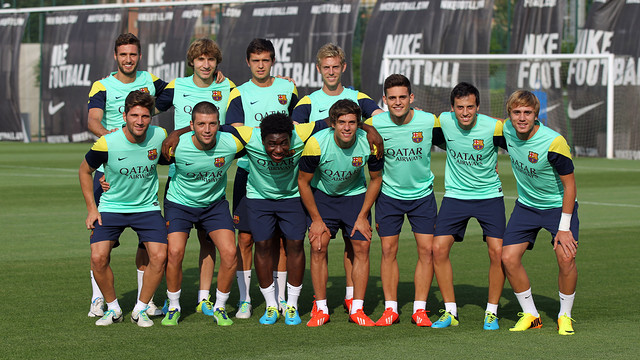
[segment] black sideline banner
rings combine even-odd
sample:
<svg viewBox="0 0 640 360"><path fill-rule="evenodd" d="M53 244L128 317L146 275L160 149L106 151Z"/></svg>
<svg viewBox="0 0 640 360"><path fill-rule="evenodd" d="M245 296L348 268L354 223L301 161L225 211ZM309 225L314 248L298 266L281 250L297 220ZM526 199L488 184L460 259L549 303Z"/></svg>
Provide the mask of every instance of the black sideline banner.
<svg viewBox="0 0 640 360"><path fill-rule="evenodd" d="M27 20L28 14L21 14L19 15L0 15L0 128L0 140L24 140L26 136L20 116L19 99L19 57L21 40Z"/></svg>

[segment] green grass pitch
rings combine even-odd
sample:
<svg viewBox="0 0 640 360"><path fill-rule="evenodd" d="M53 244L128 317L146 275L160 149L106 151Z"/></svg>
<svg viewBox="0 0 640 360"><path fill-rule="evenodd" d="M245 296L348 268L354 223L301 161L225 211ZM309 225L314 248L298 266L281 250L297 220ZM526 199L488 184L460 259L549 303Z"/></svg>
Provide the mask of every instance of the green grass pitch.
<svg viewBox="0 0 640 360"><path fill-rule="evenodd" d="M541 232L535 249L525 254L525 265L531 279L534 298L542 316L543 328L512 334L507 329L515 323L520 309L507 281L499 304L500 330L491 332L481 330L487 291L488 258L477 221L471 220L464 243L454 245L452 253L460 326L446 329L418 328L410 322L413 297L413 269L416 261L414 240L407 224L402 233L399 253L400 279L399 290L400 324L385 328L361 328L348 322L341 305L345 282L341 262L342 240L334 240L330 247L328 299L332 315L330 323L320 328L306 328L313 295L310 276L307 270L300 303L303 325L287 326L281 321L272 326L259 326L258 319L264 310L264 302L254 279L251 290L256 312L250 320L236 320L232 327L217 327L213 320L195 312L197 284L197 241L189 241L185 262L182 300L183 314L180 325L172 328L161 327L158 317L154 328L140 329L128 320L136 295L136 275L134 257L137 237L128 229L123 236L122 245L112 252L112 265L116 279L116 290L125 314L125 322L104 328L95 326L87 314L90 299L88 231L83 228L86 213L77 178L77 168L90 144L49 145L43 144L0 143L0 359L231 358L236 359L379 358L638 358L640 318L639 304L640 242L640 162L633 161L580 158L575 160L581 225L578 258L579 278L574 310L576 336L564 337L557 335L555 320L558 311L557 268L547 232ZM374 237L371 249L371 273L364 310L375 320L382 314L384 303L379 274L380 238ZM515 184L507 155L501 155L499 167L505 191L507 214L511 211L516 195ZM436 194L439 201L443 194L444 153L435 153L432 168L436 176ZM436 319L442 300L434 279L427 304L432 320ZM156 293L156 304L164 302L166 286L163 281ZM228 308L234 314L238 295L234 284ZM161 168L161 178L166 178L167 169Z"/></svg>

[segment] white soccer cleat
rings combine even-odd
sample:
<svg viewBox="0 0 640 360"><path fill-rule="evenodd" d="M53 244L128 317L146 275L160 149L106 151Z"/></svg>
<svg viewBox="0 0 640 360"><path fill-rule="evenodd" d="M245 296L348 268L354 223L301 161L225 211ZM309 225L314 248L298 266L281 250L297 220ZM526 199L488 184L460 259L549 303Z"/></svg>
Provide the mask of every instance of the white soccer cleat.
<svg viewBox="0 0 640 360"><path fill-rule="evenodd" d="M238 303L238 309L235 316L240 319L247 319L251 317L252 313L252 304L249 302L245 301Z"/></svg>
<svg viewBox="0 0 640 360"><path fill-rule="evenodd" d="M90 307L90 311L88 313L88 317L101 317L105 315L105 313L103 309L104 305L104 298L100 297L98 297L92 300Z"/></svg>
<svg viewBox="0 0 640 360"><path fill-rule="evenodd" d="M150 327L154 325L153 321L147 316L148 307L138 312L132 312L131 317L131 321L136 324L140 327Z"/></svg>
<svg viewBox="0 0 640 360"><path fill-rule="evenodd" d="M149 316L159 316L164 315L164 314L161 309L159 309L154 303L152 298L148 304L148 309L147 307L146 314Z"/></svg>
<svg viewBox="0 0 640 360"><path fill-rule="evenodd" d="M123 315L121 311L118 315L115 310L108 310L102 317L94 323L98 326L107 326L117 322L122 322L123 320Z"/></svg>

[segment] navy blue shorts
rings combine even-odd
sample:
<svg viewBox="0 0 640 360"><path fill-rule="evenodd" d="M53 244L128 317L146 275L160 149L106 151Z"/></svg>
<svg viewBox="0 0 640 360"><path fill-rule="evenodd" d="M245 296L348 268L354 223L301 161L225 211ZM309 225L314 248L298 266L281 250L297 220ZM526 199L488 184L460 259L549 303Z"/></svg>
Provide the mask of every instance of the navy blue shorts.
<svg viewBox="0 0 640 360"><path fill-rule="evenodd" d="M251 199L245 198L247 208L248 216L251 220L249 225L253 238L255 242L265 241L274 237L281 232L286 240L304 240L306 231L305 213L300 197L276 200L264 199Z"/></svg>
<svg viewBox="0 0 640 360"><path fill-rule="evenodd" d="M237 170L234 181L233 192L233 222L236 229L243 232L251 232L249 221L246 197L246 189L248 177L248 171L238 167Z"/></svg>
<svg viewBox="0 0 640 360"><path fill-rule="evenodd" d="M365 193L351 196L330 196L320 190L313 189L314 198L319 212L325 224L329 229L331 233L331 239L335 238L337 231L342 228L343 237L348 237L354 240L361 240L366 241L366 239L358 230L352 238L350 236L357 217L361 210L364 202ZM311 218L307 215L307 226L311 226ZM371 217L369 214L368 219L371 225Z"/></svg>
<svg viewBox="0 0 640 360"><path fill-rule="evenodd" d="M139 243L152 242L167 244L167 230L164 219L159 211L147 211L149 212L131 213L120 213L102 212L101 215L103 225L101 226L96 222L90 238L90 243L94 243L104 241L116 241L115 247L119 245L119 238L121 234L127 227L131 227L137 234L139 239Z"/></svg>
<svg viewBox="0 0 640 360"><path fill-rule="evenodd" d="M394 236L401 233L405 214L406 214L411 226L413 232L421 234L433 234L436 221L437 211L437 205L433 192L425 197L414 200L404 200L396 199L386 195L381 192L378 197L375 207L375 211L376 228L379 236L383 237L388 236Z"/></svg>
<svg viewBox="0 0 640 360"><path fill-rule="evenodd" d="M504 234L506 222L504 201L503 197L499 197L488 199L458 199L447 197L443 197L436 223L435 236L453 235L455 240L459 242L463 240L468 222L471 217L476 218L483 231L483 240L486 241L486 237L502 238Z"/></svg>
<svg viewBox="0 0 640 360"><path fill-rule="evenodd" d="M227 200L223 198L213 203L209 206L205 208L196 208L183 205L167 200L164 203L165 216L168 233L181 232L189 234L194 225L198 229L202 229L208 234L212 231L223 229L234 231L233 224L229 210L229 205Z"/></svg>
<svg viewBox="0 0 640 360"><path fill-rule="evenodd" d="M551 209L543 210L538 209L524 205L517 200L505 231L503 241L503 246L522 243L529 242L528 251L533 248L538 232L543 228L551 233L551 245L557 233L562 211L561 207ZM576 242L578 241L579 230L578 207L577 201L574 207L570 225L570 230Z"/></svg>

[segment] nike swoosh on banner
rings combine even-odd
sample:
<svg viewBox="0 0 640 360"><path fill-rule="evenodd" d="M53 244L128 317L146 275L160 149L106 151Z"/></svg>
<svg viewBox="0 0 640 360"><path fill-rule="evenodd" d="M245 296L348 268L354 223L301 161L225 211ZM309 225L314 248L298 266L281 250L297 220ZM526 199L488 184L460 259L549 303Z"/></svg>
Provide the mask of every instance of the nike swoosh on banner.
<svg viewBox="0 0 640 360"><path fill-rule="evenodd" d="M594 109L604 103L604 101L603 101L589 105L586 106L578 109L574 109L572 105L572 104L571 100L568 105L567 114L570 119L575 119Z"/></svg>
<svg viewBox="0 0 640 360"><path fill-rule="evenodd" d="M65 102L61 102L58 104L54 106L52 101L49 102L48 109L49 115L53 115L59 111L65 104Z"/></svg>
<svg viewBox="0 0 640 360"><path fill-rule="evenodd" d="M560 106L560 104L556 104L554 105L548 106L547 108L540 112L541 114L546 113L548 113L552 111L556 108Z"/></svg>

